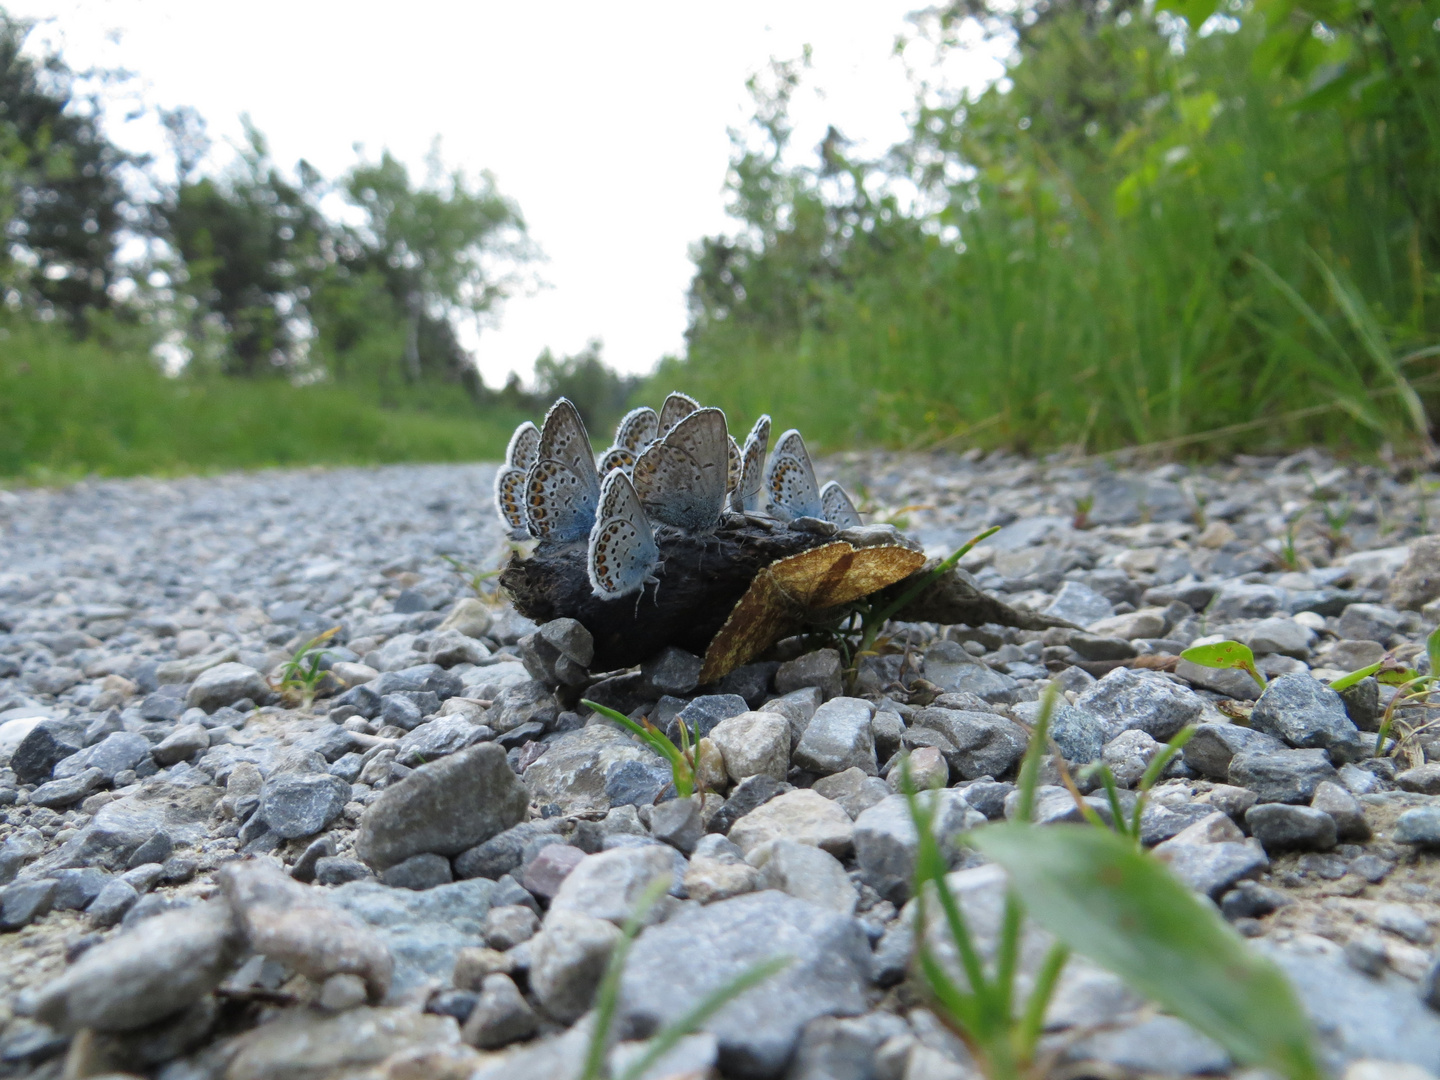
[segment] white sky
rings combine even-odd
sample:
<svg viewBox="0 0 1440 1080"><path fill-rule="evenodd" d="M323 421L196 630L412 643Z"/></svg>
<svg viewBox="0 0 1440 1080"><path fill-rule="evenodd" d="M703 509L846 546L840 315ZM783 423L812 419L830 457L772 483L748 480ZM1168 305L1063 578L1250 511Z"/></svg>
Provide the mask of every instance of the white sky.
<svg viewBox="0 0 1440 1080"><path fill-rule="evenodd" d="M55 19L45 32L74 67L122 67L137 74L142 101L153 106L192 105L203 115L220 150L240 136L240 115L248 112L285 168L303 156L332 178L353 164L357 142L372 159L387 147L423 178L425 155L438 134L447 165L494 172L503 191L518 202L549 261L538 269L548 288L506 304L498 326L480 334L477 357L487 384L498 386L511 370L527 376L542 347L569 354L598 336L607 362L625 372L641 372L682 349L690 243L729 228L722 189L729 152L727 127L742 125L751 114L744 81L773 57L791 58L810 43L815 64L793 106L797 147L809 154L831 122L864 149L878 151L901 139L913 94L893 46L917 0L734 0L724 4L625 2L619 4L409 1L403 4L255 0L242 4L162 0L0 0L13 16ZM153 124L120 124L120 107L112 110L111 136L133 149L164 151ZM977 56L950 59L949 81L975 85L1000 71L993 59Z"/></svg>

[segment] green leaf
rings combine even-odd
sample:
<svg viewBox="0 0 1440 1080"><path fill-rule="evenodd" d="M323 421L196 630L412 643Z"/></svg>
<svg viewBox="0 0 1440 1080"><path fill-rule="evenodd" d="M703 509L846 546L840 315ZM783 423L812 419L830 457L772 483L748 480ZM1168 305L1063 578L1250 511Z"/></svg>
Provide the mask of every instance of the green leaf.
<svg viewBox="0 0 1440 1080"><path fill-rule="evenodd" d="M1391 669L1380 672L1376 677L1379 682L1386 685L1403 686L1420 678L1419 672L1412 669Z"/></svg>
<svg viewBox="0 0 1440 1080"><path fill-rule="evenodd" d="M1207 645L1194 647L1181 652L1181 658L1201 666L1219 669L1237 668L1246 671L1263 689L1267 683L1256 667L1252 650L1240 642L1227 640Z"/></svg>
<svg viewBox="0 0 1440 1080"><path fill-rule="evenodd" d="M1156 859L1110 831L1075 825L1032 826L1013 823L986 827L971 834L975 847L1004 867L1033 917L1066 945L1114 972L1133 988L1221 1044L1238 1062L1272 1068L1291 1080L1320 1080L1310 1026L1288 982L1274 964L1250 949L1213 908L1188 891Z"/></svg>
<svg viewBox="0 0 1440 1080"><path fill-rule="evenodd" d="M1430 668L1430 677L1440 680L1440 627L1438 627L1428 636L1426 645Z"/></svg>
<svg viewBox="0 0 1440 1080"><path fill-rule="evenodd" d="M1351 672L1329 683L1331 689L1340 692L1357 684L1365 678L1377 674L1384 664L1383 660Z"/></svg>

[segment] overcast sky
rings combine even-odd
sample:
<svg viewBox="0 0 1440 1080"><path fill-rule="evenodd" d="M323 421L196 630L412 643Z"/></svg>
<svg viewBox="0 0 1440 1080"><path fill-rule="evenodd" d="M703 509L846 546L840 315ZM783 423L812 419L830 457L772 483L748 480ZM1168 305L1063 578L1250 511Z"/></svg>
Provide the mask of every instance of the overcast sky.
<svg viewBox="0 0 1440 1080"><path fill-rule="evenodd" d="M387 147L419 174L436 134L448 165L494 172L503 191L518 202L548 260L539 270L548 288L505 305L499 327L480 334L480 370L492 387L514 370L526 377L542 347L569 354L600 337L609 364L636 373L682 348L690 243L728 228L722 189L729 150L727 127L742 125L751 114L744 81L773 57L790 58L811 44L815 64L795 105L796 145L809 152L830 122L870 150L901 140L913 95L893 46L917 0L730 0L726 3L443 3L421 0L392 4L252 0L245 5L165 0L0 0L13 15L55 20L45 30L74 67L123 67L135 73L143 102L153 106L193 105L205 118L220 148L239 137L241 113L248 113L287 168L303 156L332 178L353 164L357 142L372 159ZM161 150L152 124L121 124L112 109L112 137L136 149ZM950 80L977 84L999 71L992 60L950 58Z"/></svg>

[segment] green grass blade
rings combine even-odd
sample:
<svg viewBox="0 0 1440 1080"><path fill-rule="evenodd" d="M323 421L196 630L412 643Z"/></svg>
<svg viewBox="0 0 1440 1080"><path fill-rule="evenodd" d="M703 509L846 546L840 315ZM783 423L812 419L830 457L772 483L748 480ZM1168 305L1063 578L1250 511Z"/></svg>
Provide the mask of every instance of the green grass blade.
<svg viewBox="0 0 1440 1080"><path fill-rule="evenodd" d="M1353 671L1329 683L1331 689L1339 692L1358 684L1365 678L1374 675L1381 670L1384 664L1384 660Z"/></svg>
<svg viewBox="0 0 1440 1080"><path fill-rule="evenodd" d="M689 798L694 792L693 770L682 751L662 733L655 729L642 726L618 711L587 699L582 699L582 704L608 719L621 725L641 739L670 764L677 794L681 798Z"/></svg>
<svg viewBox="0 0 1440 1080"><path fill-rule="evenodd" d="M1018 785L1020 793L1016 820L1029 823L1033 818L1035 794L1038 783L1040 765L1048 747L1048 730L1058 694L1058 690L1052 682L1041 697L1040 707L1027 750L1021 766Z"/></svg>
<svg viewBox="0 0 1440 1080"><path fill-rule="evenodd" d="M584 1069L579 1080L603 1080L606 1074L605 1059L610 1043L610 1035L618 1002L620 983L630 948L639 932L650 909L668 889L670 882L663 876L651 883L640 897L622 929L622 937L612 950L605 974L596 993L594 1023L588 1044Z"/></svg>
<svg viewBox="0 0 1440 1080"><path fill-rule="evenodd" d="M1309 1022L1280 970L1250 949L1213 909L1183 887L1160 863L1110 831L1058 824L1041 828L1011 823L978 830L972 840L979 849L1004 867L1033 917L1063 943L1114 972L1135 989L1221 1044L1239 1062L1272 1068L1291 1080L1320 1080L1316 1059Z"/></svg>
<svg viewBox="0 0 1440 1080"><path fill-rule="evenodd" d="M1070 956L1070 949L1057 941L1052 945L1043 962L1015 1033L1017 1054L1024 1060L1030 1060L1043 1030L1045 1014L1061 973Z"/></svg>

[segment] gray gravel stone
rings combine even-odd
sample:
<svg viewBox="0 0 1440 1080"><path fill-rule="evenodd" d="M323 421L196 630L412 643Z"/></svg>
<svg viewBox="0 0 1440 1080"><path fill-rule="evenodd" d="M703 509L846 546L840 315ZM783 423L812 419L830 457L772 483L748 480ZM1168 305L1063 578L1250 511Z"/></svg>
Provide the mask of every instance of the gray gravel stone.
<svg viewBox="0 0 1440 1080"><path fill-rule="evenodd" d="M675 850L665 845L645 843L641 846L623 847L584 857L564 879L550 906L550 912L576 911L621 925L635 912L638 903L652 883L661 878L676 881ZM647 918L647 922L663 917L669 906L663 901L654 906ZM683 879L683 867L678 876Z"/></svg>
<svg viewBox="0 0 1440 1080"><path fill-rule="evenodd" d="M76 725L45 718L24 736L11 754L9 765L21 783L38 783L48 779L55 766L81 749L83 733Z"/></svg>
<svg viewBox="0 0 1440 1080"><path fill-rule="evenodd" d="M181 1011L214 989L229 972L242 946L226 904L213 902L156 916L88 950L62 974L42 987L26 1011L61 1032L74 1033L85 1027L108 1033L134 1030Z"/></svg>
<svg viewBox="0 0 1440 1080"><path fill-rule="evenodd" d="M563 909L549 913L541 930L529 944L531 960L529 977L532 990L547 1013L564 1023L572 1023L588 1010L609 962L610 954L621 936L619 928L612 922L580 911Z"/></svg>
<svg viewBox="0 0 1440 1080"><path fill-rule="evenodd" d="M775 674L774 683L777 692L783 695L807 687L814 687L820 690L826 700L842 694L842 665L839 653L834 649L819 649L780 665Z"/></svg>
<svg viewBox="0 0 1440 1080"><path fill-rule="evenodd" d="M399 783L387 788L362 816L355 850L373 868L381 871L415 854L457 855L522 821L527 811L530 797L507 764L503 749L494 744L482 744L418 768Z"/></svg>
<svg viewBox="0 0 1440 1080"><path fill-rule="evenodd" d="M1112 738L1124 730L1139 729L1160 741L1167 741L1186 725L1198 720L1204 705L1194 692L1176 685L1157 673L1125 668L1117 668L1079 695L1074 705L1105 722L1107 736Z"/></svg>
<svg viewBox="0 0 1440 1080"><path fill-rule="evenodd" d="M454 878L449 860L440 855L423 853L411 857L385 870L379 877L386 886L416 890L423 890L450 883Z"/></svg>
<svg viewBox="0 0 1440 1080"><path fill-rule="evenodd" d="M1194 734L1184 748L1184 762L1208 778L1224 781L1228 779L1231 761L1236 754L1247 752L1269 752L1285 750L1285 744L1278 738L1249 728L1227 723L1203 723L1198 725Z"/></svg>
<svg viewBox="0 0 1440 1080"><path fill-rule="evenodd" d="M1193 891L1215 898L1234 886L1240 880L1257 876L1270 865L1266 856L1256 845L1227 841L1218 843L1196 844L1176 844L1168 846L1162 856L1176 876Z"/></svg>
<svg viewBox="0 0 1440 1080"><path fill-rule="evenodd" d="M702 664L701 658L674 646L667 646L644 664L641 670L651 688L658 694L685 695L697 688Z"/></svg>
<svg viewBox="0 0 1440 1080"><path fill-rule="evenodd" d="M916 710L911 721L912 728L927 728L940 732L955 749L946 758L952 773L964 779L975 779L981 776L999 777L1010 771L1022 757L1028 742L1028 734L1017 723L993 714L932 707Z"/></svg>
<svg viewBox="0 0 1440 1080"><path fill-rule="evenodd" d="M851 768L858 768L872 776L878 771L871 721L875 706L859 698L834 697L818 708L806 728L793 756L795 766L823 775L830 775Z"/></svg>
<svg viewBox="0 0 1440 1080"><path fill-rule="evenodd" d="M1392 837L1398 843L1408 844L1423 848L1431 848L1440 847L1440 806L1427 805L1408 809L1399 815Z"/></svg>
<svg viewBox="0 0 1440 1080"><path fill-rule="evenodd" d="M1364 809L1359 800L1339 783L1325 781L1318 785L1310 806L1327 814L1334 820L1337 830L1337 840L1345 842L1363 842L1370 839L1372 831L1364 815Z"/></svg>
<svg viewBox="0 0 1440 1080"><path fill-rule="evenodd" d="M1369 746L1347 714L1341 696L1307 673L1295 673L1280 676L1271 681L1256 703L1251 716L1251 728L1273 735L1298 748L1324 748L1346 760L1357 760L1368 755Z"/></svg>
<svg viewBox="0 0 1440 1080"><path fill-rule="evenodd" d="M857 864L863 881L882 896L895 902L901 902L909 897L912 888L918 837L905 795L890 795L856 817L853 836ZM959 865L964 851L955 841L961 833L985 823L985 816L967 802L962 792L946 789L920 798L938 799L932 826L933 832L952 865Z"/></svg>
<svg viewBox="0 0 1440 1080"><path fill-rule="evenodd" d="M1079 582L1066 581L1052 603L1043 610L1045 614L1062 619L1082 627L1114 615L1114 607L1106 597Z"/></svg>
<svg viewBox="0 0 1440 1080"><path fill-rule="evenodd" d="M1295 806L1282 803L1263 803L1250 808L1245 815L1245 822L1252 835L1263 844L1268 853L1302 850L1324 851L1333 848L1337 841L1336 821L1323 811L1305 806Z"/></svg>
<svg viewBox="0 0 1440 1080"><path fill-rule="evenodd" d="M709 733L709 737L718 749L725 764L725 771L733 782L738 783L752 776L763 775L782 782L788 773L790 761L790 729L787 719L778 713L747 711L720 721Z"/></svg>
<svg viewBox="0 0 1440 1080"><path fill-rule="evenodd" d="M520 993L513 980L506 974L497 973L487 976L483 981L479 998L464 1025L462 1035L466 1042L481 1049L493 1049L533 1035L539 1026L539 1019Z"/></svg>
<svg viewBox="0 0 1440 1080"><path fill-rule="evenodd" d="M859 897L842 864L833 856L815 847L786 840L777 840L751 853L749 861L761 871L761 885L849 916L854 914Z"/></svg>
<svg viewBox="0 0 1440 1080"><path fill-rule="evenodd" d="M340 815L350 796L350 785L338 777L325 773L300 774L282 773L267 781L262 790L257 815L275 834L287 839L311 836L321 831Z"/></svg>
<svg viewBox="0 0 1440 1080"><path fill-rule="evenodd" d="M90 768L99 768L106 783L113 783L117 775L125 770L134 769L152 753L150 741L138 733L123 731L106 735L103 739L56 764L52 773L57 779L74 776ZM174 764L173 760L161 764ZM208 747L208 733L205 741Z"/></svg>
<svg viewBox="0 0 1440 1080"><path fill-rule="evenodd" d="M208 713L212 713L219 708L232 705L245 698L261 704L273 697L262 673L244 664L230 661L205 670L196 678L185 698L185 706L202 708Z"/></svg>
<svg viewBox="0 0 1440 1080"><path fill-rule="evenodd" d="M53 878L16 882L0 890L0 931L12 931L20 929L48 913L52 908L58 885Z"/></svg>
<svg viewBox="0 0 1440 1080"><path fill-rule="evenodd" d="M1336 772L1322 749L1250 751L1238 753L1232 758L1228 772L1229 783L1253 789L1260 802L1309 803L1321 782L1336 780Z"/></svg>
<svg viewBox="0 0 1440 1080"><path fill-rule="evenodd" d="M114 878L106 882L87 909L87 914L96 926L105 927L117 924L139 900L140 893L132 884L120 878Z"/></svg>
<svg viewBox="0 0 1440 1080"><path fill-rule="evenodd" d="M1379 641L1384 646L1399 631L1403 621L1402 615L1394 610L1377 604L1355 603L1347 606L1337 622L1337 631L1343 639Z"/></svg>
<svg viewBox="0 0 1440 1080"><path fill-rule="evenodd" d="M1049 734L1067 760L1076 763L1088 763L1100 757L1106 738L1106 725L1101 719L1075 706L1061 704L1053 710L1050 721ZM1031 726L1037 721L1041 706L1039 702L1020 702L1011 707L1013 713L1018 719Z"/></svg>
<svg viewBox="0 0 1440 1080"><path fill-rule="evenodd" d="M100 768L90 768L63 779L52 780L35 788L30 794L29 800L32 805L53 809L72 805L82 799L102 783L104 778Z"/></svg>
<svg viewBox="0 0 1440 1080"><path fill-rule="evenodd" d="M619 1021L626 1034L641 1038L683 1014L700 999L754 963L780 955L794 958L787 968L741 996L702 1026L718 1038L721 1068L730 1076L763 1078L780 1076L806 1022L823 1015L858 1015L866 1010L865 992L870 966L870 950L864 934L855 920L774 891L764 891L689 909L642 934L632 949L622 979ZM703 955L714 959L701 966L676 965L674 957Z"/></svg>

